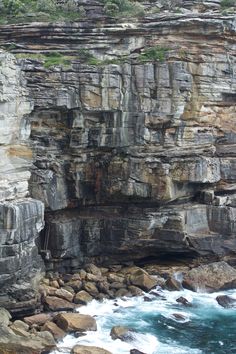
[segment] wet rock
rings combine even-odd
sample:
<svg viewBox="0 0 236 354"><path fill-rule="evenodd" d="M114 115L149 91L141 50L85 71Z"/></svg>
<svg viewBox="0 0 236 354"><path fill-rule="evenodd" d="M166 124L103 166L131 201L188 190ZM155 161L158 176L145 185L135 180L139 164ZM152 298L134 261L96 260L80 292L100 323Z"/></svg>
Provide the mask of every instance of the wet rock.
<svg viewBox="0 0 236 354"><path fill-rule="evenodd" d="M216 299L219 305L220 305L225 308L229 308L236 307L236 299L231 297L227 295L219 295L221 296L217 296Z"/></svg>
<svg viewBox="0 0 236 354"><path fill-rule="evenodd" d="M177 280L175 278L171 277L172 278L168 278L164 285L164 288L170 291L178 291L182 289L182 287L181 283Z"/></svg>
<svg viewBox="0 0 236 354"><path fill-rule="evenodd" d="M132 349L131 351L130 349L130 354L147 354L136 349Z"/></svg>
<svg viewBox="0 0 236 354"><path fill-rule="evenodd" d="M128 291L131 292L132 295L135 296L140 296L144 293L143 292L139 287L133 285L129 285L131 286L128 286Z"/></svg>
<svg viewBox="0 0 236 354"><path fill-rule="evenodd" d="M148 274L148 273L141 269L139 269L130 275L130 280L131 284L139 287L145 291L149 291L157 285L157 280Z"/></svg>
<svg viewBox="0 0 236 354"><path fill-rule="evenodd" d="M109 273L107 277L107 280L111 283L117 282L118 283L124 283L124 277L117 275L118 274Z"/></svg>
<svg viewBox="0 0 236 354"><path fill-rule="evenodd" d="M106 281L102 281L104 282L98 282L97 284L97 288L98 288L100 292L105 292L103 293L108 294L110 288L110 284Z"/></svg>
<svg viewBox="0 0 236 354"><path fill-rule="evenodd" d="M177 320L182 321L186 320L186 317L184 315L177 313L173 313L172 316Z"/></svg>
<svg viewBox="0 0 236 354"><path fill-rule="evenodd" d="M70 311L74 309L76 307L75 304L72 303L66 300L62 299L58 297L52 296L47 296L44 300L44 306L46 310L56 311L60 311L62 310L66 311Z"/></svg>
<svg viewBox="0 0 236 354"><path fill-rule="evenodd" d="M187 307L191 307L192 305L187 299L181 296L182 297L177 298L176 301L177 302L182 304Z"/></svg>
<svg viewBox="0 0 236 354"><path fill-rule="evenodd" d="M218 291L222 290L231 289L236 287L236 270L225 262L217 262L206 265L202 265L198 267L191 270L184 275L183 282L184 287L194 291L198 291L198 290L210 292Z"/></svg>
<svg viewBox="0 0 236 354"><path fill-rule="evenodd" d="M110 335L113 340L119 339L126 342L129 341L131 341L133 338L133 333L134 331L127 327L119 326L114 326L111 330Z"/></svg>
<svg viewBox="0 0 236 354"><path fill-rule="evenodd" d="M49 321L45 323L42 328L42 331L47 331L51 333L55 339L55 340L59 340L63 338L66 334L66 332L64 331L53 322Z"/></svg>
<svg viewBox="0 0 236 354"><path fill-rule="evenodd" d="M130 297L132 296L131 292L129 292L126 288L122 288L118 290L115 292L115 297L119 298L122 297Z"/></svg>
<svg viewBox="0 0 236 354"><path fill-rule="evenodd" d="M67 332L79 331L83 332L86 331L95 331L97 330L97 326L96 322L94 318L88 315L86 315L75 313L62 313L57 315L55 319L55 323L63 330Z"/></svg>
<svg viewBox="0 0 236 354"><path fill-rule="evenodd" d="M76 294L74 298L74 302L77 304L85 305L92 301L93 299L93 297L87 292L83 290L82 290Z"/></svg>
<svg viewBox="0 0 236 354"><path fill-rule="evenodd" d="M73 347L71 353L74 354L113 354L109 351L105 350L105 349L93 346L75 345L77 346Z"/></svg>

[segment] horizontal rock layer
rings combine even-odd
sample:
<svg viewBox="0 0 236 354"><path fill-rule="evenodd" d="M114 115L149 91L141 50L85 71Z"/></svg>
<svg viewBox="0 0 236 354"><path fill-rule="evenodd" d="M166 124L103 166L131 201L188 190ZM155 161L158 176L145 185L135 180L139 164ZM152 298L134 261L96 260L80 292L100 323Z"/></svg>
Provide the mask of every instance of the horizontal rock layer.
<svg viewBox="0 0 236 354"><path fill-rule="evenodd" d="M235 17L210 13L205 14L177 15L166 14L146 17L139 21L114 22L106 23L102 18L96 22L87 20L79 23L36 24L1 26L0 43L15 44L14 51L25 82L21 83L27 92L27 100L33 108L30 114L25 116L25 126L31 129L30 139L34 162L30 183L30 193L32 197L43 202L46 208L46 226L41 239L41 248L45 251L50 251L52 257L48 262L49 268L73 270L86 261L94 259L98 262L116 262L168 255L189 256L221 256L235 253L236 149L235 100L236 96L235 59ZM46 67L38 53L58 52L69 57L70 65ZM93 66L80 59L82 53L91 54L98 59ZM154 48L154 56L147 57L149 47Z"/></svg>

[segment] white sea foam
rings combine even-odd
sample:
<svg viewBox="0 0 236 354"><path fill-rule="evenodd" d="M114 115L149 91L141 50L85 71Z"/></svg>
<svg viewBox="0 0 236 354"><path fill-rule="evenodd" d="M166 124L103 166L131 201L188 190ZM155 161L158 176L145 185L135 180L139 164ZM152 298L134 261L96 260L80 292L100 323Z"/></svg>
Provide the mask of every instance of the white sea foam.
<svg viewBox="0 0 236 354"><path fill-rule="evenodd" d="M59 345L60 351L55 351L55 353L70 353L71 348L76 344L91 345L103 348L109 350L114 354L128 354L131 349L135 348L148 354L168 354L172 353L179 354L199 354L203 353L200 349L184 346L169 338L165 338L164 341L159 338L158 332L154 331L152 325L148 319L149 314L157 314L157 323L161 323L162 319L166 319L166 328L173 333L177 331L176 322L182 323L183 326L187 322L199 320L203 321L215 313L221 313L225 310L215 300L216 296L226 294L236 297L236 291L234 290L210 294L206 293L194 293L185 289L181 291L170 291L158 289L159 294L164 297L147 294L153 301L147 301L142 297L127 298L114 300L105 300L101 302L94 300L88 305L78 308L79 313L95 316L97 323L98 330L95 332L89 332L84 336L76 338L72 335L68 335ZM136 330L132 341L127 343L120 340L111 340L110 333L112 327L118 325L127 326ZM176 302L176 299L181 296L185 297L194 306L187 308ZM183 320L176 319L172 314L178 314L183 316ZM218 345L222 346L223 341L218 341Z"/></svg>

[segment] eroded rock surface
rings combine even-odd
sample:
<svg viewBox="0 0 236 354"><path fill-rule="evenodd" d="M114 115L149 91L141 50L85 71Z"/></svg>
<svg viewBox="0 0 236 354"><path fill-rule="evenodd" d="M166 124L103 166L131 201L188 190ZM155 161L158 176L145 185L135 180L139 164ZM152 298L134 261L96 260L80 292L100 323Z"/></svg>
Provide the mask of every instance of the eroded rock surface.
<svg viewBox="0 0 236 354"><path fill-rule="evenodd" d="M180 14L169 13L168 4L160 3L166 12L148 15L140 19L117 19L105 17L98 2L91 1L84 5L87 15L97 6L97 19L85 17L79 22L1 25L0 45L10 47L16 59L10 54L1 51L0 83L1 133L0 193L1 255L0 281L4 285L1 289L0 302L32 301L29 309L36 306L31 284L42 267L35 242L43 225L43 204L46 209L46 223L39 247L46 256L47 269L73 271L86 262L115 263L164 256L217 258L236 253L235 229L236 207L236 149L235 102L236 98L235 29L235 16L219 13L219 1L179 1L184 10ZM69 65L45 65L47 54L59 52L69 60ZM82 283L77 281L76 293L82 288ZM9 290L12 283L17 283L13 291ZM20 289L24 278L24 294Z"/></svg>

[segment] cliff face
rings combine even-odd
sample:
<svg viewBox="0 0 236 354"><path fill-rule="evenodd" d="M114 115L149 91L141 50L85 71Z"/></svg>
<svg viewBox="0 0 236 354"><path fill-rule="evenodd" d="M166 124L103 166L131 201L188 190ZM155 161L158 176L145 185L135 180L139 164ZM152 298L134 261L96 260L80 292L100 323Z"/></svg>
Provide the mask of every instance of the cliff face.
<svg viewBox="0 0 236 354"><path fill-rule="evenodd" d="M236 103L236 64L235 17L209 13L181 15L170 14L151 16L139 21L110 23L101 18L95 22L87 20L72 24L66 23L51 24L39 23L1 27L0 44L16 44L13 52L18 60L5 53L1 53L1 101L3 125L0 150L3 155L0 173L5 175L1 187L2 262L7 266L1 272L4 283L6 274L19 271L19 279L27 272L36 252L35 239L43 226L43 204L46 208L44 229L41 235L41 250L47 251L46 264L48 269L72 271L88 260L100 263L109 263L165 256L192 257L202 256L219 257L235 254L236 248ZM44 59L36 54L61 52L69 61L69 65L45 67ZM89 64L80 60L82 56L92 54L96 61Z"/></svg>

